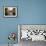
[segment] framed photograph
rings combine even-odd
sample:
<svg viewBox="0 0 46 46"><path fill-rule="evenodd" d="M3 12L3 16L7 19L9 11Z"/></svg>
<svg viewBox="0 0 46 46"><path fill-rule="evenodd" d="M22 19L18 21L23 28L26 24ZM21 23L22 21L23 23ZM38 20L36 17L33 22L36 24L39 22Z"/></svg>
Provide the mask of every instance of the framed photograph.
<svg viewBox="0 0 46 46"><path fill-rule="evenodd" d="M4 17L16 17L17 15L17 8L15 7L4 7Z"/></svg>

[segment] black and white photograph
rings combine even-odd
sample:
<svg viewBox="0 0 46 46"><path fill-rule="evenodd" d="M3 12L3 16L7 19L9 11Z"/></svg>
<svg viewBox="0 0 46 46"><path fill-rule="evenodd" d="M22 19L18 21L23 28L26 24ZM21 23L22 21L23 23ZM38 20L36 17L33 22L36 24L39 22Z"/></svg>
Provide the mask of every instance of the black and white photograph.
<svg viewBox="0 0 46 46"><path fill-rule="evenodd" d="M37 25L25 24L19 24L18 27L18 41L20 42L20 46L29 46L33 45L34 46L34 44L37 45L37 44L40 45L42 44L42 46L45 41L46 43L46 25Z"/></svg>

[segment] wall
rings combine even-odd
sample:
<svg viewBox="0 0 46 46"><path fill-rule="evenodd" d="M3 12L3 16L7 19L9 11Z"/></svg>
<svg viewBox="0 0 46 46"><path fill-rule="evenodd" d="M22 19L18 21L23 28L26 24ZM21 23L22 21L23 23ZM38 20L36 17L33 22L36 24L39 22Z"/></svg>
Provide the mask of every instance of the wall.
<svg viewBox="0 0 46 46"><path fill-rule="evenodd" d="M46 24L46 0L0 0L0 44L7 44L8 42L7 35L8 37L9 32L12 32L10 31L15 32L16 32L17 35L18 30L17 29L17 25L20 24ZM16 6L18 9L18 16L15 18L5 18L3 14L3 7L5 6ZM16 42L17 44L17 40L16 38Z"/></svg>

